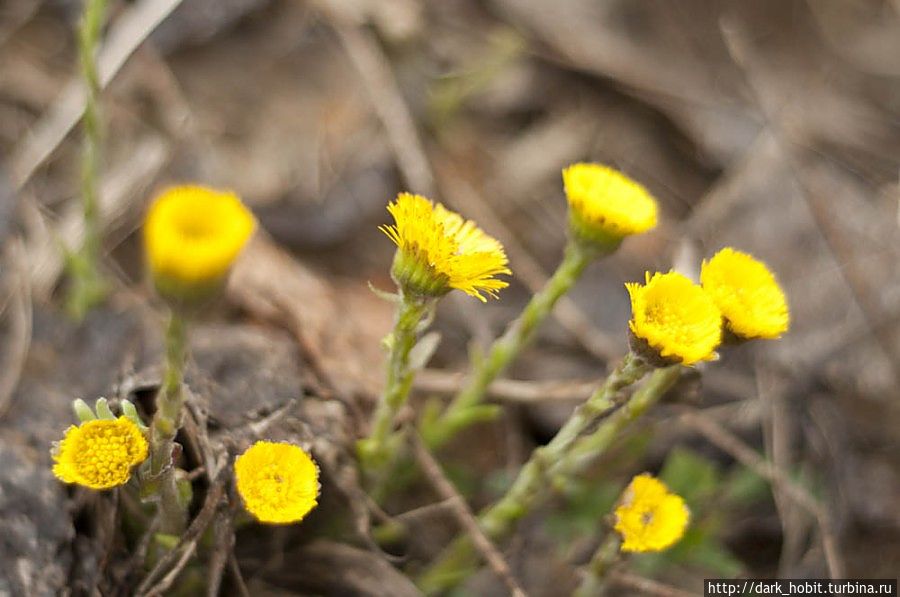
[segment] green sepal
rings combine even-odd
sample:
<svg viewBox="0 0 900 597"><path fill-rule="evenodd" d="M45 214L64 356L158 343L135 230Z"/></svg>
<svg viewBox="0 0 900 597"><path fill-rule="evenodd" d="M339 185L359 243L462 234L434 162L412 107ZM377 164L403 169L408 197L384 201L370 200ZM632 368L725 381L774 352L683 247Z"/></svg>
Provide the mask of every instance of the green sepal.
<svg viewBox="0 0 900 597"><path fill-rule="evenodd" d="M72 407L77 418L82 424L89 421L96 420L96 416L88 404L83 399L77 399L72 402Z"/></svg>
<svg viewBox="0 0 900 597"><path fill-rule="evenodd" d="M107 399L100 397L95 403L95 411L98 418L108 420L115 420L116 418L109 407Z"/></svg>
<svg viewBox="0 0 900 597"><path fill-rule="evenodd" d="M120 405L124 416L138 426L142 431L146 431L148 428L140 418L136 409L133 403L127 400L122 400Z"/></svg>

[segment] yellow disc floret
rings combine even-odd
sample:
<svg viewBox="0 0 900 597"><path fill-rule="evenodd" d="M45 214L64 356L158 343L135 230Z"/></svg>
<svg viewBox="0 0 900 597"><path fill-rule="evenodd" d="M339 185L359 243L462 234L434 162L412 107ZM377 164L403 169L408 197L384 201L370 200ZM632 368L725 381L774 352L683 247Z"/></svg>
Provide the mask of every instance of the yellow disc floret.
<svg viewBox="0 0 900 597"><path fill-rule="evenodd" d="M721 340L721 314L710 296L701 288L679 273L678 272L646 274L646 284L628 283L626 287L631 297L632 318L629 324L633 336L666 362L688 365L715 358L715 350Z"/></svg>
<svg viewBox="0 0 900 597"><path fill-rule="evenodd" d="M318 467L311 457L301 448L292 444L258 441L237 458L234 466L237 488L247 510L260 522L276 524L286 524L300 521L316 506L319 492Z"/></svg>
<svg viewBox="0 0 900 597"><path fill-rule="evenodd" d="M74 483L94 489L106 489L125 484L130 478L132 468L146 459L148 454L148 444L138 426L125 416L117 419L102 419L87 421L78 426L72 426L67 429L63 439L53 454L54 461L53 474L65 483Z"/></svg>
<svg viewBox="0 0 900 597"><path fill-rule="evenodd" d="M440 296L456 288L485 302L482 292L496 298L497 292L509 284L494 277L499 274L510 274L505 253L500 242L484 232L474 223L420 195L402 193L387 207L396 224L380 227L398 247L392 270L395 280L407 292L429 296Z"/></svg>
<svg viewBox="0 0 900 597"><path fill-rule="evenodd" d="M233 263L253 233L256 223L252 214L234 193L213 190L202 186L181 186L167 189L153 201L148 211L144 227L144 245L149 270L157 288L164 297L180 300L205 299L222 285Z"/></svg>
<svg viewBox="0 0 900 597"><path fill-rule="evenodd" d="M689 521L690 513L683 499L670 491L662 482L645 473L634 477L625 492L619 506L615 510L615 530L622 536L623 542L620 550L627 552L652 552L664 550L676 543L683 536Z"/></svg>
<svg viewBox="0 0 900 597"><path fill-rule="evenodd" d="M569 207L570 223L574 234L582 241L615 247L624 237L645 232L655 227L657 222L657 203L648 191L641 185L615 169L603 165L587 163L576 163L563 170L564 187Z"/></svg>
<svg viewBox="0 0 900 597"><path fill-rule="evenodd" d="M729 247L721 250L708 261L703 262L701 274L701 284L714 300L722 313L727 329L741 339L776 339L788 330L790 322L789 310L784 293L775 277L765 264L749 255Z"/></svg>

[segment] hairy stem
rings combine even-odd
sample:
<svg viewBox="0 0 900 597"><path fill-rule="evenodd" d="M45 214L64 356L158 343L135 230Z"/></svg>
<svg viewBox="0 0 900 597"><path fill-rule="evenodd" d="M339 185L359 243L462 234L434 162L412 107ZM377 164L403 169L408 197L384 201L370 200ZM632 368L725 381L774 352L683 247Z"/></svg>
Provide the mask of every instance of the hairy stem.
<svg viewBox="0 0 900 597"><path fill-rule="evenodd" d="M67 303L70 312L78 318L82 318L90 308L102 300L105 295L106 287L99 270L99 264L101 243L98 204L99 173L102 149L102 130L100 104L100 86L95 57L106 10L107 0L85 0L83 14L78 34L80 67L86 94L85 109L82 117L83 137L81 160L81 193L83 213L84 234L82 246L68 260L71 285Z"/></svg>
<svg viewBox="0 0 900 597"><path fill-rule="evenodd" d="M585 575L579 586L573 594L573 597L603 597L608 594L606 580L606 575L620 557L620 541L616 533L610 533L596 551L585 570Z"/></svg>
<svg viewBox="0 0 900 597"><path fill-rule="evenodd" d="M185 528L187 514L186 507L179 494L175 472L176 468L173 458L176 434L181 425L184 398L182 389L187 347L186 338L186 323L180 314L172 313L165 336L166 366L164 380L157 397L157 409L153 419L151 430L151 453L150 476L156 486L159 502L160 530L164 533L177 534Z"/></svg>
<svg viewBox="0 0 900 597"><path fill-rule="evenodd" d="M410 355L417 342L421 324L433 306L433 300L404 294L400 300L393 330L390 336L390 351L387 369L385 388L374 413L372 427L369 437L359 442L358 450L362 464L373 472L384 469L393 459L395 448L391 443L394 425L397 415L408 399L415 371L410 366Z"/></svg>
<svg viewBox="0 0 900 597"><path fill-rule="evenodd" d="M481 513L479 521L486 535L494 541L500 541L510 534L519 520L545 500L555 487L563 486L583 469L588 462L580 458L560 470L560 463L571 462L571 453L584 454L582 446L587 443L596 450L590 453L590 461L596 460L627 425L654 404L675 382L680 374L679 367L655 370L649 379L624 405L610 413L615 407L618 392L640 379L649 368L645 363L630 353L601 387L572 416L548 445L535 451L505 495L496 503ZM419 578L418 585L425 594L438 594L453 587L472 573L478 566L477 553L468 537L460 535ZM598 429L583 437L578 437L600 418ZM605 444L591 439L598 436L609 439Z"/></svg>
<svg viewBox="0 0 900 597"><path fill-rule="evenodd" d="M431 449L439 448L460 431L481 418L472 415L482 401L488 387L534 338L536 330L548 316L559 299L572 288L595 256L587 249L571 241L566 248L563 260L545 286L533 296L517 319L512 322L503 335L494 342L484 357L473 361L473 370L464 386L451 402L443 414L435 421L423 422L422 435Z"/></svg>

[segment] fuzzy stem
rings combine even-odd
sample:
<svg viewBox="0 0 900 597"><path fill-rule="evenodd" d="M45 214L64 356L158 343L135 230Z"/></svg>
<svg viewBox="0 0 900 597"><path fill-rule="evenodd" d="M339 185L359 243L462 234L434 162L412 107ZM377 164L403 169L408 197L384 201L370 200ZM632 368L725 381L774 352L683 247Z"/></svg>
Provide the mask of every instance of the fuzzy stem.
<svg viewBox="0 0 900 597"><path fill-rule="evenodd" d="M585 575L572 597L603 597L608 594L605 577L614 564L620 559L620 541L616 533L610 533L594 554L585 571Z"/></svg>
<svg viewBox="0 0 900 597"><path fill-rule="evenodd" d="M476 413L489 385L519 354L534 338L536 330L548 316L559 299L571 289L581 276L586 268L596 256L594 252L576 242L570 242L567 246L561 263L543 288L533 296L517 319L512 322L501 337L494 342L485 357L473 362L473 370L464 386L437 420L422 423L422 435L430 449L436 449L447 443L457 433L480 419Z"/></svg>
<svg viewBox="0 0 900 597"><path fill-rule="evenodd" d="M151 430L151 458L150 477L158 483L160 527L162 533L176 534L183 531L186 521L186 507L179 494L175 473L176 469L173 457L176 434L181 425L184 398L182 388L187 349L186 332L186 323L182 316L173 312L168 325L165 338L166 360L166 368L163 384L157 396L157 409L153 419Z"/></svg>
<svg viewBox="0 0 900 597"><path fill-rule="evenodd" d="M537 449L523 467L514 483L503 497L479 516L479 521L486 535L494 541L500 541L513 531L517 522L549 496L552 486L548 481L556 478L555 471L557 463L566 461L570 452L602 430L605 436L614 437L632 420L657 400L677 379L677 367L655 371L648 381L621 407L608 414L615 407L617 395L621 390L637 381L649 370L649 366L630 352L607 380L572 416L547 446ZM474 571L478 564L477 554L468 536L459 536L419 578L418 585L423 592L430 595L440 593L451 588ZM579 439L579 435L585 431L595 422L606 414L596 432ZM592 454L594 460L602 454L602 449ZM641 404L636 408L632 405L636 401Z"/></svg>
<svg viewBox="0 0 900 597"><path fill-rule="evenodd" d="M71 277L71 289L67 300L69 311L77 318L82 318L91 307L102 301L107 289L99 270L100 248L100 232L98 202L99 170L102 148L102 129L100 105L100 84L95 57L106 10L107 0L85 0L84 11L78 33L80 66L85 89L85 106L82 118L83 140L81 159L81 190L84 231L83 243L79 250L69 257L68 264Z"/></svg>
<svg viewBox="0 0 900 597"><path fill-rule="evenodd" d="M434 304L433 299L405 294L402 293L396 315L394 327L390 337L390 353L388 361L385 389L376 408L369 437L359 442L358 451L362 464L373 472L383 469L392 461L395 450L391 443L393 428L397 415L408 399L415 371L410 367L410 354L417 342L421 324Z"/></svg>

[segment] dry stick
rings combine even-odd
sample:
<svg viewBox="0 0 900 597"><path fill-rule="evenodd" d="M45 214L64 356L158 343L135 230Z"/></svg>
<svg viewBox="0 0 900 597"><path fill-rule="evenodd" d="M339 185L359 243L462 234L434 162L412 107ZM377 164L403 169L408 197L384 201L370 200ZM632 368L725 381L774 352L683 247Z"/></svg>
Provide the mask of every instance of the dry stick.
<svg viewBox="0 0 900 597"><path fill-rule="evenodd" d="M732 456L739 462L770 482L780 491L815 517L820 528L824 553L830 577L834 579L843 578L845 569L839 553L834 530L826 508L814 498L801 486L796 483L770 462L761 457L756 451L716 422L696 411L686 411L679 416L679 421L694 429L719 448Z"/></svg>
<svg viewBox="0 0 900 597"><path fill-rule="evenodd" d="M378 117L384 127L399 167L410 187L425 194L432 194L438 186L447 201L479 222L501 240L519 278L535 293L545 286L548 278L542 267L484 199L453 173L448 161L438 162L437 177L416 129L415 122L398 86L388 59L374 37L325 2L333 26L344 48L357 70L368 92ZM571 298L563 296L557 303L553 315L562 326L591 354L603 360L614 359L620 349L606 334L593 326L590 320Z"/></svg>
<svg viewBox="0 0 900 597"><path fill-rule="evenodd" d="M18 384L30 348L32 336L32 321L33 309L30 280L27 272L26 255L21 239L16 238L10 243L7 255L8 271L12 273L8 280L10 296L9 309L10 330L7 348L8 361L0 374L0 419L5 415L12 403L13 394Z"/></svg>
<svg viewBox="0 0 900 597"><path fill-rule="evenodd" d="M616 584L640 591L646 594L658 597L696 597L697 594L653 580L636 575L624 572L611 572L609 579L612 584Z"/></svg>
<svg viewBox="0 0 900 597"><path fill-rule="evenodd" d="M837 268L861 312L873 338L887 360L895 383L900 383L900 353L895 347L891 326L878 325L884 318L884 313L867 282L852 265L854 261L851 257L852 240L842 233L821 201L816 191L804 175L792 143L790 129L786 127L779 114L772 109L764 91L760 89L750 55L750 48L744 31L734 23L726 22L721 28L726 45L735 64L743 71L745 80L753 96L758 109L772 133L773 137L794 174L800 193L812 216L834 261L841 266Z"/></svg>
<svg viewBox="0 0 900 597"><path fill-rule="evenodd" d="M422 470L440 496L453 505L452 512L460 525L470 536L475 546L495 573L505 583L513 597L526 597L526 594L517 582L504 558L483 531L474 515L468 507L464 499L446 477L437 462L425 446L420 436L416 433L410 433L415 456Z"/></svg>
<svg viewBox="0 0 900 597"><path fill-rule="evenodd" d="M69 83L48 111L13 152L8 165L11 179L16 190L20 190L82 117L85 107L85 99L81 81L76 79ZM182 0L143 0L123 13L111 27L97 58L100 86L105 87L122 67L134 51L167 16L180 4Z"/></svg>
<svg viewBox="0 0 900 597"><path fill-rule="evenodd" d="M200 537L207 527L213 520L218 504L224 493L225 485L225 475L220 474L208 491L206 499L200 511L172 550L166 552L143 580L136 591L135 595L147 595L158 594L158 585L153 585L159 575L175 562L176 556L181 548L185 547L185 552L193 552ZM187 563L187 558L182 554L181 558L160 583L164 582L174 572L176 577Z"/></svg>
<svg viewBox="0 0 900 597"><path fill-rule="evenodd" d="M499 400L518 403L542 403L562 401L580 402L604 381L602 377L592 381L565 380L527 381L500 378L492 382L488 388L487 395ZM456 394L466 382L466 374L435 369L424 369L419 371L412 386L426 394Z"/></svg>

